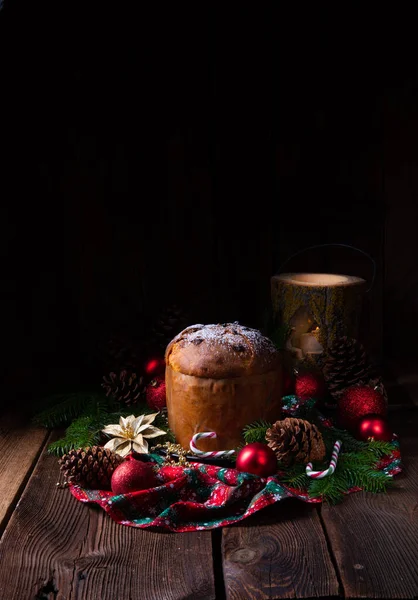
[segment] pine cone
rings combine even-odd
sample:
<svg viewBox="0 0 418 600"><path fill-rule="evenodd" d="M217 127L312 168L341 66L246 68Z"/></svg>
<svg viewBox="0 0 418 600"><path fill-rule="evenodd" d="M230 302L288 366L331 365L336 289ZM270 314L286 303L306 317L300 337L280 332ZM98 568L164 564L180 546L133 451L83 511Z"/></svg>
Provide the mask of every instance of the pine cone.
<svg viewBox="0 0 418 600"><path fill-rule="evenodd" d="M145 344L139 340L134 340L127 334L114 334L98 342L98 348L99 360L103 369L129 369L133 371L139 368L142 364L146 355Z"/></svg>
<svg viewBox="0 0 418 600"><path fill-rule="evenodd" d="M369 361L363 345L356 340L346 337L342 337L334 343L328 352L328 356L324 366L324 376L330 393L336 402L346 388L356 385L364 385L373 377L373 368Z"/></svg>
<svg viewBox="0 0 418 600"><path fill-rule="evenodd" d="M107 376L103 376L103 382L101 385L106 392L106 396L110 395L122 403L124 403L129 406L138 403L145 392L144 378L136 373L123 369L119 374L112 372Z"/></svg>
<svg viewBox="0 0 418 600"><path fill-rule="evenodd" d="M116 467L123 462L123 458L110 450L97 446L84 448L76 449L63 456L59 461L60 469L63 473L66 482L76 484L91 489L111 489L111 477Z"/></svg>
<svg viewBox="0 0 418 600"><path fill-rule="evenodd" d="M268 444L275 452L278 460L286 467L290 466L295 463L307 463L311 461L319 461L323 459L325 455L325 447L321 433L315 425L305 420L294 418L287 418L276 422L272 427L267 430L266 437Z"/></svg>
<svg viewBox="0 0 418 600"><path fill-rule="evenodd" d="M162 310L155 321L151 329L150 335L151 341L155 346L157 348L164 352L167 346L175 336L183 330L186 326L190 324L188 317L180 308L175 305L171 305Z"/></svg>

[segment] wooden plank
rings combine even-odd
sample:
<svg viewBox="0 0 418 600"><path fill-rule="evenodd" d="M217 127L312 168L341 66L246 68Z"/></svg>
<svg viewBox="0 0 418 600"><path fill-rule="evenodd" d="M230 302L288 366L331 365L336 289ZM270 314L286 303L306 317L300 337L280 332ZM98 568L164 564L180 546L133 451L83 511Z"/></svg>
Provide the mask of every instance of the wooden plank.
<svg viewBox="0 0 418 600"><path fill-rule="evenodd" d="M0 541L0 597L19 600L23 598L48 598L73 600L129 598L133 600L146 598L175 600L182 598L215 599L210 532L183 534L164 534L117 525L100 509L82 504L75 500L67 489L60 489L56 486L59 476L57 460L44 451Z"/></svg>
<svg viewBox="0 0 418 600"><path fill-rule="evenodd" d="M42 447L48 435L48 431L44 428L29 426L13 415L1 416L0 424L0 534L4 529L12 511L18 500L19 496L27 481L32 467L39 455Z"/></svg>
<svg viewBox="0 0 418 600"><path fill-rule="evenodd" d="M250 518L240 526L223 529L223 562L226 596L228 600L242 599L255 600L279 598L310 598L334 596L338 594L338 580L332 564L316 507L297 500L288 499Z"/></svg>
<svg viewBox="0 0 418 600"><path fill-rule="evenodd" d="M339 571L346 598L379 598L387 600L393 598L412 599L418 596L418 441L415 436L418 423L418 412L405 410L401 415L393 415L394 430L405 434L400 436L401 450L405 468L404 473L397 476L395 486L386 494L376 494L358 493L348 497L342 504L332 507L323 505L322 516ZM396 420L404 422L404 427L397 427Z"/></svg>

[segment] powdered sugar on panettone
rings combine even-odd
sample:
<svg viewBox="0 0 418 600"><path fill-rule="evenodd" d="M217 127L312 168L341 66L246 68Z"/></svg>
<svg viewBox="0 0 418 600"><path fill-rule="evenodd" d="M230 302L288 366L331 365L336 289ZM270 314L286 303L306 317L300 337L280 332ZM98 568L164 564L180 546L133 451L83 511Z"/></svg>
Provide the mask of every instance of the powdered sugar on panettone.
<svg viewBox="0 0 418 600"><path fill-rule="evenodd" d="M271 340L263 335L259 330L240 325L237 321L233 323L215 324L202 325L204 324L198 324L190 326L181 332L173 339L172 343L180 342L181 345L188 343L196 345L204 344L213 345L216 347L222 346L224 351L228 353L240 354L244 354L249 351L253 355L265 356L266 361L268 356L277 352L276 348Z"/></svg>

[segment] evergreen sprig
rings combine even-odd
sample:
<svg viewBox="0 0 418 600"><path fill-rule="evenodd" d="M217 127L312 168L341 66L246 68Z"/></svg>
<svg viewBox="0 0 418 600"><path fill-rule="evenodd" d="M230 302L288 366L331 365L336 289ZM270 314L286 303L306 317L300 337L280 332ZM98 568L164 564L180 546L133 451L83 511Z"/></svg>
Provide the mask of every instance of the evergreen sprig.
<svg viewBox="0 0 418 600"><path fill-rule="evenodd" d="M73 449L99 444L104 441L101 431L106 425L118 422L121 416L126 417L132 414L138 415L156 412L145 403L128 408L120 403L114 398L101 393L91 392L75 392L77 393L62 394L45 398L43 408L33 418L34 423L48 428L67 427L63 438L51 443L48 447L48 452L57 456L61 456ZM156 416L155 424L158 428L168 432L163 441L174 441L174 437L168 427L167 418L161 413Z"/></svg>
<svg viewBox="0 0 418 600"><path fill-rule="evenodd" d="M318 418L319 413L314 411L310 420L316 423L320 429L327 449L327 456L330 456L336 439L342 440L342 447L334 473L320 479L312 479L306 475L306 465L298 464L286 469L282 466L282 474L280 480L291 488L307 491L310 498L319 498L331 504L335 504L341 501L351 488L357 487L370 492L376 493L385 491L393 482L393 478L377 468L379 462L383 456L391 455L394 448L390 442L372 440L365 442L355 439L350 432L334 427L325 427ZM266 443L266 431L272 425L262 420L252 423L244 428L243 433L244 441L243 445L255 442ZM314 470L322 470L328 467L323 463L317 463L313 465Z"/></svg>
<svg viewBox="0 0 418 600"><path fill-rule="evenodd" d="M315 419L317 425L321 432L328 452L331 453L334 444L337 439L342 442L342 447L344 452L357 452L368 448L368 443L356 439L346 430L340 429L336 427L325 427L320 421Z"/></svg>
<svg viewBox="0 0 418 600"><path fill-rule="evenodd" d="M333 475L331 475L322 479L312 479L308 489L309 497L314 498L320 498L324 501L326 501L330 504L336 504L342 500L344 496L348 491L347 482L346 478L343 473L336 470Z"/></svg>
<svg viewBox="0 0 418 600"><path fill-rule="evenodd" d="M271 428L272 424L269 423L264 420L260 420L252 423L246 426L243 430L243 436L246 444L251 443L259 442L266 443L266 435L267 429Z"/></svg>
<svg viewBox="0 0 418 600"><path fill-rule="evenodd" d="M393 483L393 478L384 472L377 469L377 465L383 456L390 455L393 451L392 443L373 440L368 443L364 443L360 451L341 452L336 468L333 474L321 479L312 479L304 474L305 465L297 465L283 477L282 481L291 487L307 490L310 498L319 498L331 504L335 504L341 501L351 488L358 487L365 491L376 493L383 492ZM322 470L325 466L317 463L313 469Z"/></svg>
<svg viewBox="0 0 418 600"><path fill-rule="evenodd" d="M38 412L33 418L33 423L49 428L53 428L67 425L73 420L83 414L95 411L99 404L103 405L107 399L104 394L87 392L73 392L75 393L51 395L45 401L46 407Z"/></svg>
<svg viewBox="0 0 418 600"><path fill-rule="evenodd" d="M376 455L379 459L385 456L390 455L393 451L393 446L391 442L380 440L375 440L373 439L368 442L368 451Z"/></svg>
<svg viewBox="0 0 418 600"><path fill-rule="evenodd" d="M48 447L48 452L53 455L60 456L67 453L74 448L82 448L89 446L98 445L100 441L100 431L98 421L92 416L81 416L74 420L67 429L63 438L51 443Z"/></svg>
<svg viewBox="0 0 418 600"><path fill-rule="evenodd" d="M297 464L292 467L285 472L285 473L280 480L287 484L290 487L297 489L303 490L308 488L311 481L309 477L306 474L306 466L303 464Z"/></svg>

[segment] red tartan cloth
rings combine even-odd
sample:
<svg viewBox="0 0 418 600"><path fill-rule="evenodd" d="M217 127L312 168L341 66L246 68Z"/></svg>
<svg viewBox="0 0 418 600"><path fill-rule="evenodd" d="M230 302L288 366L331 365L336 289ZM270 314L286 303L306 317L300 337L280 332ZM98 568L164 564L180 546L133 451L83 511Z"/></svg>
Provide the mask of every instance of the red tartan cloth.
<svg viewBox="0 0 418 600"><path fill-rule="evenodd" d="M114 521L120 524L140 528L157 528L175 532L209 530L238 522L266 507L289 497L297 498L304 502L317 503L322 501L317 498L309 498L307 491L290 488L280 481L280 474L266 478L240 472L233 468L228 468L198 463L194 463L192 467L162 466L162 457L151 454L144 457L149 461L161 465L158 471L159 486L153 488L124 495L113 495L111 491L92 490L84 489L78 486L70 486L71 493L81 502L95 503L102 507ZM378 468L391 476L401 472L400 454L398 441L393 439L393 453L379 463ZM352 488L348 493L359 491L359 488Z"/></svg>

